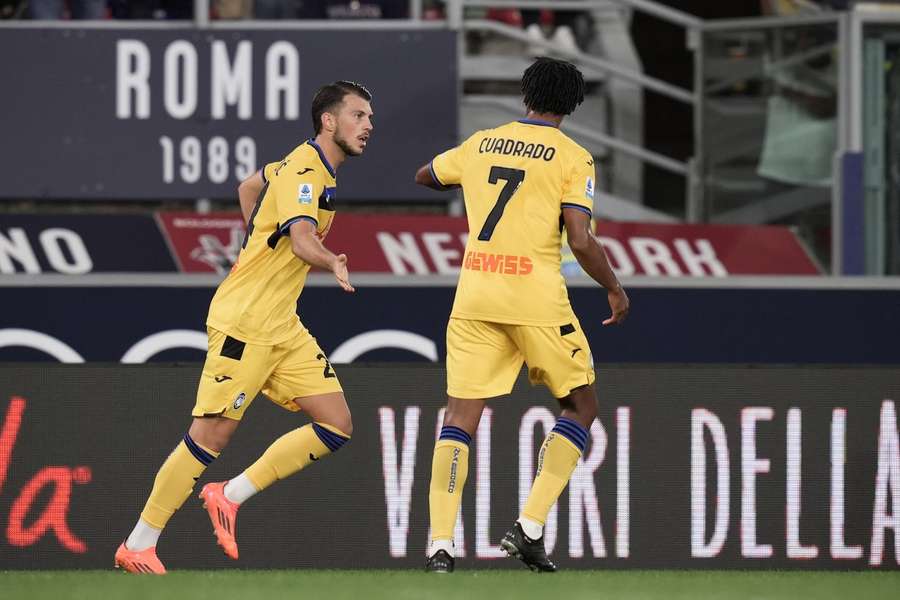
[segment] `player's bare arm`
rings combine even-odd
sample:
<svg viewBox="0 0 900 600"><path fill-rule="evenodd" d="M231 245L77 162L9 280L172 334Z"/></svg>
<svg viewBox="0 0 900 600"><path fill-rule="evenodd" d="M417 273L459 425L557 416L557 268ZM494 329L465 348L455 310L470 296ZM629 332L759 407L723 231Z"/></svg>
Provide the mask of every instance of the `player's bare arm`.
<svg viewBox="0 0 900 600"><path fill-rule="evenodd" d="M583 211L572 208L563 208L563 216L568 236L569 245L582 268L596 281L607 290L609 304L613 315L602 322L606 325L621 323L626 317L629 311L630 303L629 299L610 266L603 247L590 229L590 217Z"/></svg>
<svg viewBox="0 0 900 600"><path fill-rule="evenodd" d="M460 185L455 185L445 186L438 182L434 177L431 170L431 164L429 163L419 168L415 176L415 182L420 185L439 191L445 191L459 189Z"/></svg>
<svg viewBox="0 0 900 600"><path fill-rule="evenodd" d="M324 247L316 232L316 227L309 221L303 220L291 225L290 235L293 252L299 259L315 267L328 270L332 272L340 286L347 292L353 292L356 290L350 285L347 264L347 258L345 254L336 255Z"/></svg>
<svg viewBox="0 0 900 600"><path fill-rule="evenodd" d="M239 184L238 191L239 201L243 217L245 222L249 222L254 206L265 184L260 172L261 171L257 171L245 179Z"/></svg>

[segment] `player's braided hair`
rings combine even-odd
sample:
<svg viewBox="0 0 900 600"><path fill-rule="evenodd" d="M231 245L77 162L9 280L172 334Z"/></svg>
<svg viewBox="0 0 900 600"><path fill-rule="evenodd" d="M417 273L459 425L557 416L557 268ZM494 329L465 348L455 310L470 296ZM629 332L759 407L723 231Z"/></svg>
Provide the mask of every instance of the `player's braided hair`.
<svg viewBox="0 0 900 600"><path fill-rule="evenodd" d="M524 72L521 85L525 105L530 111L560 115L570 115L584 99L585 85L582 73L570 62L541 56Z"/></svg>
<svg viewBox="0 0 900 600"><path fill-rule="evenodd" d="M311 110L314 129L316 136L321 132L321 117L323 113L332 111L342 102L344 97L348 94L354 94L368 101L372 101L372 94L367 88L358 83L350 81L340 80L321 87L316 93L313 99Z"/></svg>

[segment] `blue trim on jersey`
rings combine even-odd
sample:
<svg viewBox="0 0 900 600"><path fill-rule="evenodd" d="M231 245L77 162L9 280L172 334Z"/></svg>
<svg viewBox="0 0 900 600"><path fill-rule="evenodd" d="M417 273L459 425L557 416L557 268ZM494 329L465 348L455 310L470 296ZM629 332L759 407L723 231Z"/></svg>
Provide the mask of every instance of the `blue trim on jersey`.
<svg viewBox="0 0 900 600"><path fill-rule="evenodd" d="M471 436L459 427L445 425L443 426L439 435L439 440L450 440L460 442L469 446L471 442Z"/></svg>
<svg viewBox="0 0 900 600"><path fill-rule="evenodd" d="M325 189L325 193L326 197L330 199L334 199L336 195L336 187L326 187Z"/></svg>
<svg viewBox="0 0 900 600"><path fill-rule="evenodd" d="M571 208L581 210L587 214L591 217L593 217L592 211L581 205L576 204L572 203L562 203L560 208Z"/></svg>
<svg viewBox="0 0 900 600"><path fill-rule="evenodd" d="M560 417L557 422L552 431L561 435L569 440L583 453L584 453L589 433L587 429L583 427L580 423L568 418Z"/></svg>
<svg viewBox="0 0 900 600"><path fill-rule="evenodd" d="M315 433L327 448L332 452L334 452L342 447L347 442L349 438L339 435L328 429L319 425L318 423L313 423L313 429Z"/></svg>
<svg viewBox="0 0 900 600"><path fill-rule="evenodd" d="M556 128L558 126L550 122L534 119L521 119L516 122L524 124L541 126L552 127Z"/></svg>
<svg viewBox="0 0 900 600"><path fill-rule="evenodd" d="M436 174L433 168L433 160L429 164L429 172L434 182L438 185L441 190L445 190L450 189L450 187L442 183Z"/></svg>
<svg viewBox="0 0 900 600"><path fill-rule="evenodd" d="M259 170L259 173L264 183L267 183L268 182L266 178L264 170L265 170L265 167L264 167Z"/></svg>
<svg viewBox="0 0 900 600"><path fill-rule="evenodd" d="M313 217L304 215L302 216L298 216L290 219L280 226L279 233L283 236L289 235L289 229L291 225L301 220L307 220L311 222L314 226L317 231L318 227L318 221Z"/></svg>
<svg viewBox="0 0 900 600"><path fill-rule="evenodd" d="M185 445L194 457L205 466L207 466L212 463L216 458L194 442L194 441L187 432L183 438Z"/></svg>
<svg viewBox="0 0 900 600"><path fill-rule="evenodd" d="M321 161L328 171L332 177L336 177L335 171L325 156L320 146L315 142L314 138L310 138L307 142L309 144L315 149L318 154Z"/></svg>

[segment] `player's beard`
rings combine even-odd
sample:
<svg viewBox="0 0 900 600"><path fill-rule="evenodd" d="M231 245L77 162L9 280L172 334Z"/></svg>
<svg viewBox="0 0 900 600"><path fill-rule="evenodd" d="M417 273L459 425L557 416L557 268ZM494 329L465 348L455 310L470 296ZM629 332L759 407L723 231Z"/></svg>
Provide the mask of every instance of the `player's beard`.
<svg viewBox="0 0 900 600"><path fill-rule="evenodd" d="M348 156L358 156L362 154L362 150L358 150L351 147L346 140L342 137L338 131L335 132L334 140L335 144Z"/></svg>

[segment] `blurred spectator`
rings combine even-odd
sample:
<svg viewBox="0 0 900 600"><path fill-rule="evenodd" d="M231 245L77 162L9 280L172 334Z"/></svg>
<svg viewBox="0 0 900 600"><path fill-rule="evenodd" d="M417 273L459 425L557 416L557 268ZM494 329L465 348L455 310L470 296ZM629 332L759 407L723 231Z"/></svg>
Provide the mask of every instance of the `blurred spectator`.
<svg viewBox="0 0 900 600"><path fill-rule="evenodd" d="M310 10L306 5L316 5L320 3L316 2L305 2L302 0L253 0L253 17L258 19L271 20L306 18L318 18L316 17L307 17L304 13Z"/></svg>
<svg viewBox="0 0 900 600"><path fill-rule="evenodd" d="M26 6L24 0L0 0L0 20L9 19L22 19L26 12Z"/></svg>
<svg viewBox="0 0 900 600"><path fill-rule="evenodd" d="M330 19L399 19L408 18L409 0L355 0L351 1L341 0L324 0L326 17Z"/></svg>
<svg viewBox="0 0 900 600"><path fill-rule="evenodd" d="M168 19L189 20L194 18L193 0L110 0L111 16L116 19L139 19L143 20L152 19Z"/></svg>
<svg viewBox="0 0 900 600"><path fill-rule="evenodd" d="M820 12L824 9L836 10L840 11L849 9L853 0L761 0L760 4L764 15L774 15L783 16L799 14L812 14ZM886 0L880 0L882 3Z"/></svg>
<svg viewBox="0 0 900 600"><path fill-rule="evenodd" d="M31 19L40 20L79 19L107 19L107 11L106 0L31 0L28 4L28 14Z"/></svg>
<svg viewBox="0 0 900 600"><path fill-rule="evenodd" d="M587 48L593 35L593 23L590 13L582 11L576 11L522 10L522 21L526 32L532 39L539 40L545 39L545 25L554 27L548 38L563 49L573 51L582 51ZM533 48L529 48L529 54L546 54L546 50L536 44Z"/></svg>
<svg viewBox="0 0 900 600"><path fill-rule="evenodd" d="M223 19L248 19L253 17L253 0L215 0L212 4L214 14L216 18Z"/></svg>
<svg viewBox="0 0 900 600"><path fill-rule="evenodd" d="M254 16L259 19L381 19L406 18L408 14L409 0L254 0Z"/></svg>

